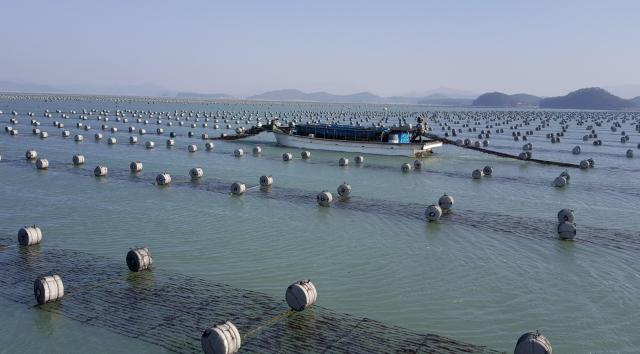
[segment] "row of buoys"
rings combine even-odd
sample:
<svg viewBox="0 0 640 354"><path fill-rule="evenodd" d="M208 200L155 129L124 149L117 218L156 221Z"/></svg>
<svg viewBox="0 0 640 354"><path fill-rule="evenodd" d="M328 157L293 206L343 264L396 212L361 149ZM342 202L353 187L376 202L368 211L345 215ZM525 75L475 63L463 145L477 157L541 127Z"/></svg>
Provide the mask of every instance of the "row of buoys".
<svg viewBox="0 0 640 354"><path fill-rule="evenodd" d="M333 195L328 191L324 190L316 195L316 200L319 205L325 207L329 207L333 200ZM350 198L352 191L352 186L346 182L344 182L337 187L337 192L338 196L344 200Z"/></svg>

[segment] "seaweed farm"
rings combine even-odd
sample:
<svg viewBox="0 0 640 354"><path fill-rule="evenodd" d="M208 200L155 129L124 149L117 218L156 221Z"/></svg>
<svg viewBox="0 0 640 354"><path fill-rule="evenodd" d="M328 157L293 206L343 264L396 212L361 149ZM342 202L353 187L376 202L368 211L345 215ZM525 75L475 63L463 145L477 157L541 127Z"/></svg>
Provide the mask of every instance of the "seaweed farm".
<svg viewBox="0 0 640 354"><path fill-rule="evenodd" d="M472 109L398 105L214 101L96 96L2 94L0 102L0 314L6 325L0 331L1 353L42 352L54 346L60 352L201 353L204 331L229 320L240 335L239 353L511 353L522 333L541 331L557 353L605 352L634 353L640 345L640 275L640 183L640 114L636 112L505 109ZM424 159L279 147L270 131L241 135L276 120L285 126L306 123L370 126L414 124L419 117L426 121L429 137L445 143ZM308 278L318 292L296 312L289 296L291 287ZM34 298L34 281L47 289ZM49 289L63 281L64 294Z"/></svg>

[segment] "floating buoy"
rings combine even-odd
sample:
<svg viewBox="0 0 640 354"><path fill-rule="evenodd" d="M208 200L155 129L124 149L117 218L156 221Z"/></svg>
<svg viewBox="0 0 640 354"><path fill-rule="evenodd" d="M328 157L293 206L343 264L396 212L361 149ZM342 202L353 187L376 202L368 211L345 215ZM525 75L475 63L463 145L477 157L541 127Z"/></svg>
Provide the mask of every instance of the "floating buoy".
<svg viewBox="0 0 640 354"><path fill-rule="evenodd" d="M575 218L573 210L564 208L566 209L564 209L560 210L557 215L558 221L559 223L566 222L573 223Z"/></svg>
<svg viewBox="0 0 640 354"><path fill-rule="evenodd" d="M552 348L550 342L544 336L537 332L529 332L522 335L518 340L515 347L514 354L552 354Z"/></svg>
<svg viewBox="0 0 640 354"><path fill-rule="evenodd" d="M590 168L594 168L595 164L595 161L591 158L587 159L587 160L589 167Z"/></svg>
<svg viewBox="0 0 640 354"><path fill-rule="evenodd" d="M286 291L285 297L288 304L291 309L295 311L301 311L313 305L317 300L317 291L313 283L309 280L302 280L294 283L289 286Z"/></svg>
<svg viewBox="0 0 640 354"><path fill-rule="evenodd" d="M312 154L308 151L302 151L301 154L301 158L305 160L306 160L310 159L311 155Z"/></svg>
<svg viewBox="0 0 640 354"><path fill-rule="evenodd" d="M259 180L259 183L261 187L268 187L272 185L273 183L273 178L272 176L262 175Z"/></svg>
<svg viewBox="0 0 640 354"><path fill-rule="evenodd" d="M576 226L574 223L568 222L565 221L558 224L557 229L558 234L561 239L566 240L571 240L575 238L577 232L576 230Z"/></svg>
<svg viewBox="0 0 640 354"><path fill-rule="evenodd" d="M101 140L103 137L104 136L100 133L95 133L94 135L94 139L97 140Z"/></svg>
<svg viewBox="0 0 640 354"><path fill-rule="evenodd" d="M72 160L73 164L77 166L81 165L85 163L85 157L82 155L74 155L72 158Z"/></svg>
<svg viewBox="0 0 640 354"><path fill-rule="evenodd" d="M354 160L357 165L362 165L364 162L364 157L361 155L357 155Z"/></svg>
<svg viewBox="0 0 640 354"><path fill-rule="evenodd" d="M570 175L567 170L563 171L560 175L560 177L564 177L566 179L567 183L570 181Z"/></svg>
<svg viewBox="0 0 640 354"><path fill-rule="evenodd" d="M327 191L323 191L319 193L316 195L317 203L321 206L328 207L332 201L333 199L332 194Z"/></svg>
<svg viewBox="0 0 640 354"><path fill-rule="evenodd" d="M146 141L145 144L145 148L148 149L153 149L155 146L155 142L151 141Z"/></svg>
<svg viewBox="0 0 640 354"><path fill-rule="evenodd" d="M246 190L246 185L240 182L235 182L231 184L230 190L231 194L236 195L242 195Z"/></svg>
<svg viewBox="0 0 640 354"><path fill-rule="evenodd" d="M195 152L197 152L198 148L197 147L195 144L191 144L189 145L188 146L188 151L192 153Z"/></svg>
<svg viewBox="0 0 640 354"><path fill-rule="evenodd" d="M114 145L118 142L117 141L115 137L110 137L107 141L108 144L110 145Z"/></svg>
<svg viewBox="0 0 640 354"><path fill-rule="evenodd" d="M203 177L204 173L202 168L197 167L193 167L189 172L190 177L193 179L197 179Z"/></svg>
<svg viewBox="0 0 640 354"><path fill-rule="evenodd" d="M582 160L579 165L581 169L585 169L589 168L589 162L586 160Z"/></svg>
<svg viewBox="0 0 640 354"><path fill-rule="evenodd" d="M38 155L36 150L27 150L25 154L25 158L28 160L32 160L37 158Z"/></svg>
<svg viewBox="0 0 640 354"><path fill-rule="evenodd" d="M234 156L236 157L240 157L244 156L244 152L243 149L235 149L234 152Z"/></svg>
<svg viewBox="0 0 640 354"><path fill-rule="evenodd" d="M170 174L165 172L163 173L161 173L156 176L156 183L161 186L167 185L171 183L172 179Z"/></svg>
<svg viewBox="0 0 640 354"><path fill-rule="evenodd" d="M64 286L61 277L58 275L51 275L37 278L34 283L34 292L35 298L38 304L42 305L46 303L56 301L62 299L64 295Z"/></svg>
<svg viewBox="0 0 640 354"><path fill-rule="evenodd" d="M415 160L413 164L415 170L421 170L423 164L421 160Z"/></svg>
<svg viewBox="0 0 640 354"><path fill-rule="evenodd" d="M18 231L18 243L22 246L28 246L38 244L42 241L43 234L40 228L34 225L32 226L25 226Z"/></svg>
<svg viewBox="0 0 640 354"><path fill-rule="evenodd" d="M107 176L108 170L109 169L105 166L98 165L94 170L94 175L97 177L102 177Z"/></svg>
<svg viewBox="0 0 640 354"><path fill-rule="evenodd" d="M10 135L14 136L18 135L19 131L17 129L13 129L10 131Z"/></svg>
<svg viewBox="0 0 640 354"><path fill-rule="evenodd" d="M262 150L263 149L259 146L254 146L252 150L254 155L257 155L261 154Z"/></svg>
<svg viewBox="0 0 640 354"><path fill-rule="evenodd" d="M343 167L348 166L349 163L349 159L347 158L341 157L339 160L339 166Z"/></svg>
<svg viewBox="0 0 640 354"><path fill-rule="evenodd" d="M153 260L148 248L144 247L145 248L137 248L129 250L126 256L126 263L130 271L137 272L150 269L152 265Z"/></svg>
<svg viewBox="0 0 640 354"><path fill-rule="evenodd" d="M201 336L201 343L202 349L205 354L233 354L237 353L241 346L241 338L238 330L231 322L227 321L225 322L206 329Z"/></svg>
<svg viewBox="0 0 640 354"><path fill-rule="evenodd" d="M476 169L472 171L472 178L475 179L481 179L483 176L484 175L482 170Z"/></svg>
<svg viewBox="0 0 640 354"><path fill-rule="evenodd" d="M443 213L443 212L442 208L436 205L430 205L426 208L425 212L425 216L430 222L439 220Z"/></svg>
<svg viewBox="0 0 640 354"><path fill-rule="evenodd" d="M446 212L450 210L454 204L454 198L450 196L445 193L444 195L439 198L438 203L438 204L443 211L444 212Z"/></svg>
<svg viewBox="0 0 640 354"><path fill-rule="evenodd" d="M407 173L411 171L412 169L412 168L411 164L407 163L403 163L401 166L401 170L403 173Z"/></svg>
<svg viewBox="0 0 640 354"><path fill-rule="evenodd" d="M175 145L175 141L172 139L167 139L166 144L167 147L171 147Z"/></svg>
<svg viewBox="0 0 640 354"><path fill-rule="evenodd" d="M633 150L629 149L626 152L626 157L629 158L633 158Z"/></svg>
<svg viewBox="0 0 640 354"><path fill-rule="evenodd" d="M210 142L206 142L208 143L205 143L205 148L208 152L209 151L213 150L214 146L214 144Z"/></svg>
<svg viewBox="0 0 640 354"><path fill-rule="evenodd" d="M41 131L39 135L39 136L41 139L45 139L48 138L49 135L48 132L44 131Z"/></svg>
<svg viewBox="0 0 640 354"><path fill-rule="evenodd" d="M131 162L129 166L130 167L130 171L136 173L140 172L143 170L143 166L142 162L138 161L133 161L135 162Z"/></svg>
<svg viewBox="0 0 640 354"><path fill-rule="evenodd" d="M581 153L581 149L580 146L576 146L572 149L572 153L576 155L577 155Z"/></svg>
<svg viewBox="0 0 640 354"><path fill-rule="evenodd" d="M37 159L36 162L36 168L40 170L44 170L48 169L49 165L49 163L47 159Z"/></svg>
<svg viewBox="0 0 640 354"><path fill-rule="evenodd" d="M282 160L286 162L292 160L293 158L292 154L287 152L282 155Z"/></svg>
<svg viewBox="0 0 640 354"><path fill-rule="evenodd" d="M493 172L493 168L492 167L487 165L487 166L484 167L482 171L484 175L489 176L491 176Z"/></svg>
<svg viewBox="0 0 640 354"><path fill-rule="evenodd" d="M69 137L70 135L70 131L66 130L63 130L61 134L62 137L65 138Z"/></svg>
<svg viewBox="0 0 640 354"><path fill-rule="evenodd" d="M136 144L138 142L138 138L135 136L130 136L129 139L129 143L132 144Z"/></svg>
<svg viewBox="0 0 640 354"><path fill-rule="evenodd" d="M352 189L351 185L350 185L345 182L345 183L340 184L337 189L337 192L339 196L343 198L347 198L350 197L352 190Z"/></svg>
<svg viewBox="0 0 640 354"><path fill-rule="evenodd" d="M561 188L566 186L567 182L566 178L562 176L559 176L555 178L553 183L554 187L556 187Z"/></svg>

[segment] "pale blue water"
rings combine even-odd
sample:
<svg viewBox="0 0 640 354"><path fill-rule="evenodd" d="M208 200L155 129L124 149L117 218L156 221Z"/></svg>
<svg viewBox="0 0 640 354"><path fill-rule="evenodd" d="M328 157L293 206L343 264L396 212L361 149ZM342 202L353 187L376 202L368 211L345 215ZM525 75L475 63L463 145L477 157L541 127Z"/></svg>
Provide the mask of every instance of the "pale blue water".
<svg viewBox="0 0 640 354"><path fill-rule="evenodd" d="M558 353L613 352L634 353L640 345L640 263L637 256L640 251L640 154L636 115L614 133L607 122L596 128L603 147L581 141L587 131L573 122L559 144L549 144L546 133L559 131L559 121L530 137L536 158L573 162L593 156L597 167L587 170L570 169L571 182L564 190L551 187L552 180L565 168L502 159L451 146L438 149L437 154L424 160L424 169L403 175L400 165L413 159L365 155L365 166L337 167L338 158L352 154L312 151L311 161L299 160L300 150L278 147L270 133L237 142L215 141L214 151L206 152L199 133L220 134L212 128L166 127L163 137L155 134L155 118L146 127L129 116L129 123L107 122L121 130L115 134L101 130L95 115L90 116L91 131L76 129L77 113L64 120L54 110L122 109L255 112L281 115L288 113L383 111L384 106L258 103L183 103L88 100L50 101L3 98L0 103L2 129L8 124L12 110L18 111L18 137L0 131L0 243L15 244L19 227L36 223L46 233L42 247L81 250L121 261L130 247L143 245L152 249L155 267L282 297L286 286L297 279L311 278L319 289L319 305L339 311L511 352L519 334L540 328ZM11 326L0 326L0 352L74 352L163 352L162 348L0 298L0 318ZM563 208L575 209L579 238L574 242L561 242L555 236L556 212ZM429 225L422 217L425 207L435 202L445 192L455 197L454 215ZM334 191L345 180L353 186L353 199L322 209L315 204L315 194L324 189ZM274 175L274 190L265 193L254 188L241 197L229 196L228 185L236 179L254 187L262 174ZM508 123L503 134L492 134L491 148L517 154L525 142L513 142ZM27 148L50 160L50 171L38 171L23 158ZM51 136L44 141L31 134L29 110ZM165 189L153 184L157 172L171 172L175 183ZM479 181L470 179L472 169L493 165L495 174ZM137 145L128 144L128 125L147 128ZM202 167L206 175L200 184L191 183L187 172L193 167ZM389 113L441 110L425 107L389 106ZM142 160L145 169L139 177L129 174L129 162ZM109 166L108 178L93 178L93 168L100 163ZM80 168L71 165L71 156L77 153L85 154L88 163ZM51 121L62 121L72 136L64 140ZM178 133L175 148L167 149L164 145L170 130ZM233 150L241 146L247 153L243 159L233 158ZM280 160L283 152L292 152L296 158L292 163ZM619 142L622 129L632 137L626 145ZM255 143L264 148L261 156L250 154ZM108 147L106 138L116 135L119 144ZM583 146L581 156L570 154L574 145ZM198 144L199 152L188 154L186 146ZM146 140L157 142L154 150L143 148ZM100 130L105 139L95 142L92 135ZM72 140L77 132L86 138L81 144ZM625 158L625 150L633 148L636 158ZM53 118L41 117L45 109L52 110ZM478 132L461 134L473 139ZM190 130L196 133L194 138L185 137ZM555 112L570 117L571 112Z"/></svg>

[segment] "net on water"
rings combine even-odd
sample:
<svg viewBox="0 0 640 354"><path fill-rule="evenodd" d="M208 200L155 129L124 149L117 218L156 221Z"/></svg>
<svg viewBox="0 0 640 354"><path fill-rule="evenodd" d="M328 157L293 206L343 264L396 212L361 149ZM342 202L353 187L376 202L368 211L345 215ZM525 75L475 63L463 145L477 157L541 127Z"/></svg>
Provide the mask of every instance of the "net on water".
<svg viewBox="0 0 640 354"><path fill-rule="evenodd" d="M0 249L0 296L25 305L34 305L33 282L38 276L56 273L62 277L65 287L65 297L60 301L39 306L39 310L52 312L89 325L103 328L121 335L138 339L178 353L201 353L200 336L204 329L225 320L230 320L238 327L243 341L240 352L249 353L301 352L355 353L498 353L484 347L464 343L432 334L422 334L400 327L333 311L317 305L301 312L290 311L284 303L262 293L238 288L176 273L158 271L132 273L122 264L115 264L112 260L80 251L53 249L43 250L39 245L30 247L7 247Z"/></svg>

